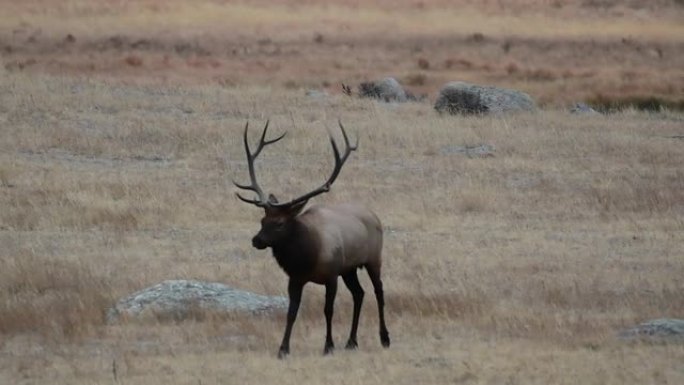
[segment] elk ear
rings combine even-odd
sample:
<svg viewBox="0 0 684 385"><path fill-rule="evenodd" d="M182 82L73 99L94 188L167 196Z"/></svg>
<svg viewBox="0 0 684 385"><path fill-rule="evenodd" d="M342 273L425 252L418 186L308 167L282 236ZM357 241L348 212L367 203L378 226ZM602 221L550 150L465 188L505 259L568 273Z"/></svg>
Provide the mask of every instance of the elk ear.
<svg viewBox="0 0 684 385"><path fill-rule="evenodd" d="M274 204L278 203L278 200L275 195L271 194L269 194L268 199L268 203Z"/></svg>
<svg viewBox="0 0 684 385"><path fill-rule="evenodd" d="M290 207L288 209L288 214L293 217L299 214L304 208L308 202L308 200L304 200L304 201L296 203Z"/></svg>

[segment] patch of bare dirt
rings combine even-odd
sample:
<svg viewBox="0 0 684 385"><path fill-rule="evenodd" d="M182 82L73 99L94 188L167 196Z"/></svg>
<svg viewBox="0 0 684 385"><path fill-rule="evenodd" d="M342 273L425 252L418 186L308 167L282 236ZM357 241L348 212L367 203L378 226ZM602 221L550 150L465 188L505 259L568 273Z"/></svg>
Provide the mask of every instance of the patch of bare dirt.
<svg viewBox="0 0 684 385"><path fill-rule="evenodd" d="M521 87L543 102L564 104L602 94L649 95L675 99L684 92L682 67L684 43L647 41L630 38L615 40L564 40L539 38L491 37L480 34L465 36L391 36L377 35L354 38L332 36L319 39L280 40L269 36L242 38L215 36L202 37L113 35L105 38L69 35L61 37L43 37L18 41L14 37L0 36L4 66L7 71L112 77L138 81L173 83L216 83L228 86L244 84L266 84L278 87L322 88L334 93L341 93L340 83L354 83L389 75L434 98L436 90L447 81L462 80Z"/></svg>

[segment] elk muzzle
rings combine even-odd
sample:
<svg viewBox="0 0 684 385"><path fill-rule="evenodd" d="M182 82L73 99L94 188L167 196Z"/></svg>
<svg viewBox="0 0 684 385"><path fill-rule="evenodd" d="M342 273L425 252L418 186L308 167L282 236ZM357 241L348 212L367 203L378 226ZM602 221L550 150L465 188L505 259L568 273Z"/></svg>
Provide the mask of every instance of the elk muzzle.
<svg viewBox="0 0 684 385"><path fill-rule="evenodd" d="M260 250L266 249L268 246L267 242L261 237L261 232L253 237L252 242L253 247Z"/></svg>

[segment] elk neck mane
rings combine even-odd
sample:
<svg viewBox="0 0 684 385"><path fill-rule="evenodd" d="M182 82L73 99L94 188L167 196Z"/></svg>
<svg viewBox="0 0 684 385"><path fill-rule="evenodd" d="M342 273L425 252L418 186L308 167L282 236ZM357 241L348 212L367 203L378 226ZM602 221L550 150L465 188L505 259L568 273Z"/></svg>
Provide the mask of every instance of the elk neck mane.
<svg viewBox="0 0 684 385"><path fill-rule="evenodd" d="M302 213L295 218L290 234L285 241L272 247L272 253L281 268L290 276L302 277L312 272L315 267L321 247L321 238L315 229L312 228L302 220Z"/></svg>

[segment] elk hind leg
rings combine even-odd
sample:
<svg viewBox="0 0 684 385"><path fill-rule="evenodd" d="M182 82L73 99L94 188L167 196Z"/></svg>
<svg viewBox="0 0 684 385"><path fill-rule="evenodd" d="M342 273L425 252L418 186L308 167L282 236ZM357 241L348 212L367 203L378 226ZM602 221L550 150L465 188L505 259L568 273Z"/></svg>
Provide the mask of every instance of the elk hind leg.
<svg viewBox="0 0 684 385"><path fill-rule="evenodd" d="M336 277L325 285L326 289L324 312L326 320L326 339L324 349L324 355L332 353L334 349L334 344L332 336L332 321L334 306L334 302L337 290L337 277Z"/></svg>
<svg viewBox="0 0 684 385"><path fill-rule="evenodd" d="M360 312L364 296L364 291L359 282L356 267L342 276L344 282L351 293L353 298L353 318L349 338L345 349L354 349L358 347L357 338L357 334Z"/></svg>
<svg viewBox="0 0 684 385"><path fill-rule="evenodd" d="M383 284L380 275L380 267L368 265L366 268L374 288L374 290L378 306L379 320L379 333L382 346L386 348L390 346L390 340L389 333L386 326L384 314L384 299Z"/></svg>

